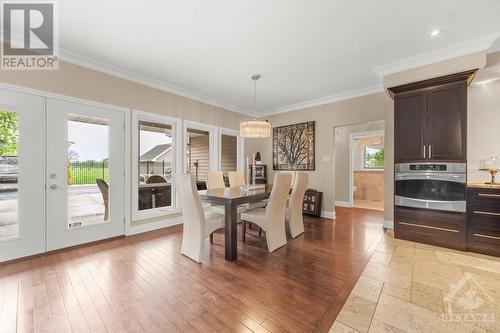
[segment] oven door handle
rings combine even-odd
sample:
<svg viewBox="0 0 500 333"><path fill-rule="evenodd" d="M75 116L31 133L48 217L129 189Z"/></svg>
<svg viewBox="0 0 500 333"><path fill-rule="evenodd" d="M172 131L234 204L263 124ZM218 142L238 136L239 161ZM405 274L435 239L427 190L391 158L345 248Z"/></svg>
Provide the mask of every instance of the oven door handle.
<svg viewBox="0 0 500 333"><path fill-rule="evenodd" d="M395 180L428 180L445 181L456 182L466 184L466 176L464 175L449 174L441 173L442 174L436 173L421 173L417 174L411 173L396 173Z"/></svg>

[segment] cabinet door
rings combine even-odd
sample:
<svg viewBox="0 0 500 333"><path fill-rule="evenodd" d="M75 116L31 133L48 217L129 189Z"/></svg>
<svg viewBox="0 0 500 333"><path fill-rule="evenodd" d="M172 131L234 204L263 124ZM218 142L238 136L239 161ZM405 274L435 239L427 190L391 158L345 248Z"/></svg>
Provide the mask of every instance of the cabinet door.
<svg viewBox="0 0 500 333"><path fill-rule="evenodd" d="M395 162L422 160L426 158L425 152L426 128L427 95L425 91L414 91L412 92L402 93L395 96Z"/></svg>
<svg viewBox="0 0 500 333"><path fill-rule="evenodd" d="M432 160L461 161L466 161L466 142L467 120L466 112L467 102L467 87L465 81L434 88L428 92L428 142L427 140L428 157Z"/></svg>

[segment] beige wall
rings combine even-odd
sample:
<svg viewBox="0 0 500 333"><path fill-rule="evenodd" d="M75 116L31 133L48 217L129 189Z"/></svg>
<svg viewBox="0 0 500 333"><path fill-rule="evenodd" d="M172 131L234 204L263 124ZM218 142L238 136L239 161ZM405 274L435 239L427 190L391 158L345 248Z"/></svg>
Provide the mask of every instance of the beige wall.
<svg viewBox="0 0 500 333"><path fill-rule="evenodd" d="M352 125L373 121L384 120L386 128L386 158L385 163L387 167L384 182L386 191L385 204L386 210L385 215L387 219L392 220L393 164L393 109L392 102L385 92L370 95L320 106L275 115L268 117L273 127L313 120L315 121L316 170L310 173L310 182L309 187L324 192L322 211L330 211L334 209L336 183L335 179L334 156L334 128L339 126ZM269 182L273 180L271 139L260 139L256 140L246 140L246 154L250 156L255 151L261 151L263 161L267 164L270 172Z"/></svg>
<svg viewBox="0 0 500 333"><path fill-rule="evenodd" d="M483 182L491 180L489 174L478 171L479 165L479 160L496 156L500 157L500 72L498 72L499 79L485 84L471 85L468 90L468 182Z"/></svg>

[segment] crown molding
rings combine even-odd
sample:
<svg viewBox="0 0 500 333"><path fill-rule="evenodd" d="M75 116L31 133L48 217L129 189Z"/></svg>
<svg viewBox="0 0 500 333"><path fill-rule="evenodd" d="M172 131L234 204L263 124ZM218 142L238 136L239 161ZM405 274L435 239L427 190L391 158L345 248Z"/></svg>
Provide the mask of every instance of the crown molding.
<svg viewBox="0 0 500 333"><path fill-rule="evenodd" d="M483 37L470 42L460 44L450 47L431 52L419 54L419 55L395 62L373 68L374 70L380 77L391 74L427 65L438 62L443 61L478 52L487 51L496 39L500 36L500 31Z"/></svg>
<svg viewBox="0 0 500 333"><path fill-rule="evenodd" d="M116 77L130 81L169 93L184 97L213 106L218 107L249 116L251 116L252 112L246 109L233 105L227 103L185 88L179 87L160 80L125 69L121 67L102 62L92 58L67 50L59 49L59 56L62 61L90 69Z"/></svg>
<svg viewBox="0 0 500 333"><path fill-rule="evenodd" d="M259 113L258 116L262 117L303 109L332 103L341 101L373 94L383 92L384 90L382 84L378 84L373 86L349 91L320 98L306 101L294 104L287 105L285 106L267 110Z"/></svg>

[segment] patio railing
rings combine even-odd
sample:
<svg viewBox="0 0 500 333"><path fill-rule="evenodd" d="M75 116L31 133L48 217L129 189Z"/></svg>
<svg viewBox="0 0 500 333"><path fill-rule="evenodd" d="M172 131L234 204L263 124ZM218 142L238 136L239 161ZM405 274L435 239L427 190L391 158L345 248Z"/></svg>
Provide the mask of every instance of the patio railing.
<svg viewBox="0 0 500 333"><path fill-rule="evenodd" d="M107 182L109 182L109 174L108 161L71 161L68 166L68 185L75 185L96 184L96 179L103 179Z"/></svg>

